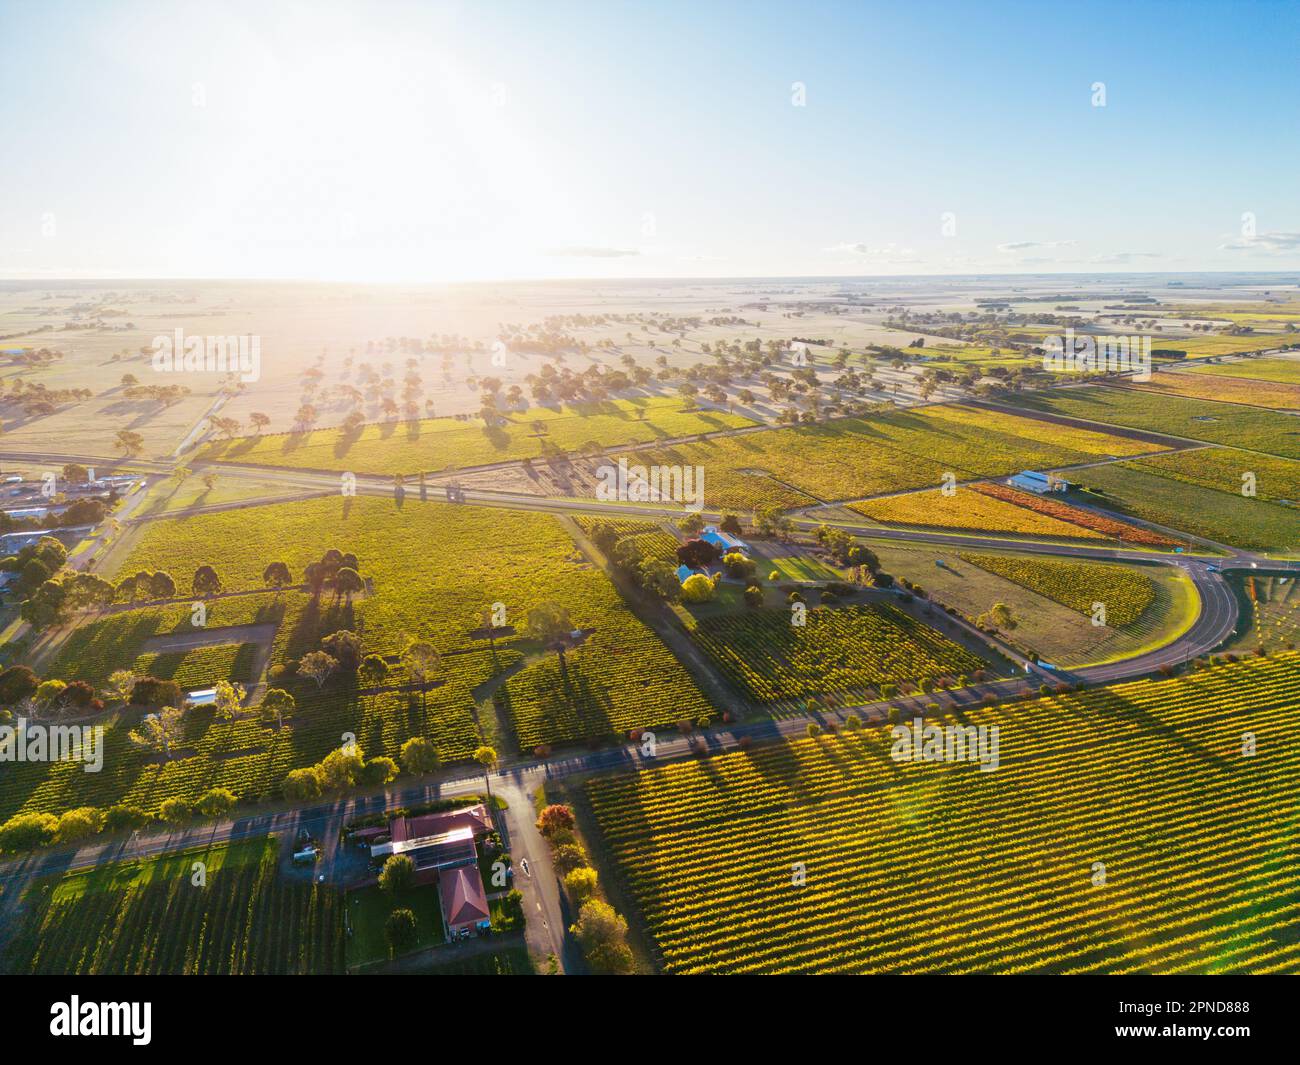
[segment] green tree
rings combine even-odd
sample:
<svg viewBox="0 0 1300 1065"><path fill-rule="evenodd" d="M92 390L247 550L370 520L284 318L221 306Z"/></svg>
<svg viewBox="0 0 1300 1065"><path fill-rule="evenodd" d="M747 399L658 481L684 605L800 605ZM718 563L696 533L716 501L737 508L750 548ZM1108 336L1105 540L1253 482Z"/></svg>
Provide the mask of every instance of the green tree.
<svg viewBox="0 0 1300 1065"><path fill-rule="evenodd" d="M589 867L573 869L564 876L563 882L574 904L580 905L594 896L597 883L597 875L596 870Z"/></svg>
<svg viewBox="0 0 1300 1065"><path fill-rule="evenodd" d="M222 589L222 583L214 567L205 564L197 568L192 579L192 592L196 597L205 598L219 594Z"/></svg>
<svg viewBox="0 0 1300 1065"><path fill-rule="evenodd" d="M400 759L403 770L413 775L422 775L434 772L438 769L440 762L438 751L433 743L425 737L413 737L404 743L400 751Z"/></svg>
<svg viewBox="0 0 1300 1065"><path fill-rule="evenodd" d="M416 918L411 909L401 908L391 912L385 922L384 935L389 948L390 957L395 957L399 954L414 947L418 940L418 932Z"/></svg>
<svg viewBox="0 0 1300 1065"><path fill-rule="evenodd" d="M294 769L288 773L282 787L285 798L292 802L310 801L320 797L323 790L321 775L317 766Z"/></svg>
<svg viewBox="0 0 1300 1065"><path fill-rule="evenodd" d="M220 680L214 685L215 699L215 715L220 720L226 721L233 720L242 708L246 692L242 684L225 680Z"/></svg>
<svg viewBox="0 0 1300 1065"><path fill-rule="evenodd" d="M483 768L487 797L491 801L490 775L498 762L498 755L495 749L484 744L474 751L474 760Z"/></svg>
<svg viewBox="0 0 1300 1065"><path fill-rule="evenodd" d="M292 577L288 565L282 561L274 561L267 565L263 572L263 580L265 585L277 590L292 584Z"/></svg>
<svg viewBox="0 0 1300 1065"><path fill-rule="evenodd" d="M570 929L578 941L591 967L598 973L627 973L632 967L632 954L626 942L627 923L609 904L599 899L592 898L581 905L577 922Z"/></svg>
<svg viewBox="0 0 1300 1065"><path fill-rule="evenodd" d="M204 817L213 818L222 817L235 807L237 799L233 792L226 788L217 787L208 790L200 797L196 805L198 810Z"/></svg>
<svg viewBox="0 0 1300 1065"><path fill-rule="evenodd" d="M415 875L414 861L406 854L396 854L388 857L378 877L378 885L383 892L390 895L399 895L412 887Z"/></svg>
<svg viewBox="0 0 1300 1065"><path fill-rule="evenodd" d="M159 816L161 820L169 824L180 825L189 822L193 815L193 809L188 802L178 797L173 797L164 800L160 805Z"/></svg>
<svg viewBox="0 0 1300 1065"><path fill-rule="evenodd" d="M261 716L263 721L274 720L278 729L283 726L284 715L293 713L296 708L296 701L292 695L283 689L273 688L266 692L260 705Z"/></svg>

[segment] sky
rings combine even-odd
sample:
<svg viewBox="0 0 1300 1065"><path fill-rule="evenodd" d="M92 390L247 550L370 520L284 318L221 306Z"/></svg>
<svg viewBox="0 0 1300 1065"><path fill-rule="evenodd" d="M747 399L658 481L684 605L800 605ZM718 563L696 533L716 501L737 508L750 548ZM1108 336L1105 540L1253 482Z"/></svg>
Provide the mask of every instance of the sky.
<svg viewBox="0 0 1300 1065"><path fill-rule="evenodd" d="M1300 269L1297 112L1300 66L1285 59L1300 38L1300 5L1281 3L1034 3L574 2L131 2L127 0L0 0L0 278L294 278L355 281L444 281L530 278L715 277Z"/></svg>

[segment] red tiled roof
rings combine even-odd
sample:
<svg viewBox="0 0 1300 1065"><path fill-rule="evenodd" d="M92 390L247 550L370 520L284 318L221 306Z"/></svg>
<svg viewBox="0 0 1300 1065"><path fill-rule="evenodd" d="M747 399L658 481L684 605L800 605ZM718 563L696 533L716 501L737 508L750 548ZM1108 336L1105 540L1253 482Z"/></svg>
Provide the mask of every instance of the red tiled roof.
<svg viewBox="0 0 1300 1065"><path fill-rule="evenodd" d="M426 814L411 818L399 817L391 822L391 838L394 843L437 836L467 826L472 828L475 834L490 831L493 824L483 803L466 808L434 814Z"/></svg>
<svg viewBox="0 0 1300 1065"><path fill-rule="evenodd" d="M453 929L489 919L490 914L478 867L470 866L441 871L439 885L443 911L449 926Z"/></svg>

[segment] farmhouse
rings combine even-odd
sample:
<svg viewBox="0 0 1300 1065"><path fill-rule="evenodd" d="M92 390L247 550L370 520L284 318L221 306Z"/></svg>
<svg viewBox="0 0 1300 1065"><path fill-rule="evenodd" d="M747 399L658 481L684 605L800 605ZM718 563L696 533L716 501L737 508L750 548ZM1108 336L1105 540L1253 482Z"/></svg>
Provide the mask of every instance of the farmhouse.
<svg viewBox="0 0 1300 1065"><path fill-rule="evenodd" d="M1069 486L1069 482L1053 475L1030 470L1025 470L1020 473L1008 478L1006 482L1009 486L1039 494L1065 491Z"/></svg>
<svg viewBox="0 0 1300 1065"><path fill-rule="evenodd" d="M699 538L716 546L724 554L733 551L739 551L746 554L749 550L749 545L744 541L727 533L720 531L717 526L709 525L704 528Z"/></svg>
<svg viewBox="0 0 1300 1065"><path fill-rule="evenodd" d="M401 816L391 820L387 841L370 844L371 861L380 862L395 854L406 854L414 863L417 883L430 884L437 880L443 914L450 939L462 938L476 931L490 931L491 917L478 865L476 837L493 830L490 814L482 803L462 809L413 817Z"/></svg>
<svg viewBox="0 0 1300 1065"><path fill-rule="evenodd" d="M491 928L490 913L481 878L477 868L463 866L440 873L439 886L441 906L450 939L462 938L476 931L485 931Z"/></svg>

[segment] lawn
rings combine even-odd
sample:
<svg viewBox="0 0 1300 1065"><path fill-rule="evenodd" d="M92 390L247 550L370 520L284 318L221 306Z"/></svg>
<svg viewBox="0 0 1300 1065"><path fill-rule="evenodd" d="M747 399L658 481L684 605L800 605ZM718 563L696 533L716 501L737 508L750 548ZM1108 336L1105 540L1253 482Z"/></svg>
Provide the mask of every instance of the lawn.
<svg viewBox="0 0 1300 1065"><path fill-rule="evenodd" d="M1300 969L1295 913L1300 874L1292 858L1299 787L1291 738L1300 726L1300 660L1289 654L1203 669L1183 678L1142 681L962 712L961 725L998 729L998 765L991 773L968 761L901 761L892 756L897 740L888 728L872 727L591 779L580 807L589 837L602 846L663 971L670 973L1289 973ZM1255 738L1253 754L1243 752L1243 733Z"/></svg>
<svg viewBox="0 0 1300 1065"><path fill-rule="evenodd" d="M503 945L489 953L477 953L469 957L443 963L432 963L418 971L423 975L454 976L536 975L536 970L527 949L522 943Z"/></svg>
<svg viewBox="0 0 1300 1065"><path fill-rule="evenodd" d="M202 460L382 474L412 474L483 465L506 460L533 459L557 452L668 439L755 424L744 416L704 409L684 410L681 398L643 398L582 403L561 408L539 407L503 415L504 423L490 429L478 418L442 418L369 424L354 432L333 428L297 433L256 436L212 443L198 456Z"/></svg>
<svg viewBox="0 0 1300 1065"><path fill-rule="evenodd" d="M781 546L776 544L768 545L764 544L755 549L755 560L758 566L758 575L765 580L770 579L770 574L776 572L776 582L797 581L841 581L845 579L845 574L832 568L818 559L806 554L780 554ZM775 554L770 557L763 552L770 548Z"/></svg>
<svg viewBox="0 0 1300 1065"><path fill-rule="evenodd" d="M385 921L393 910L401 908L411 909L416 919L417 941L412 951L443 944L446 938L437 884L413 887L392 897L374 885L347 892L346 901L348 919L352 933L346 943L346 963L348 968L386 961L390 955L384 932Z"/></svg>

